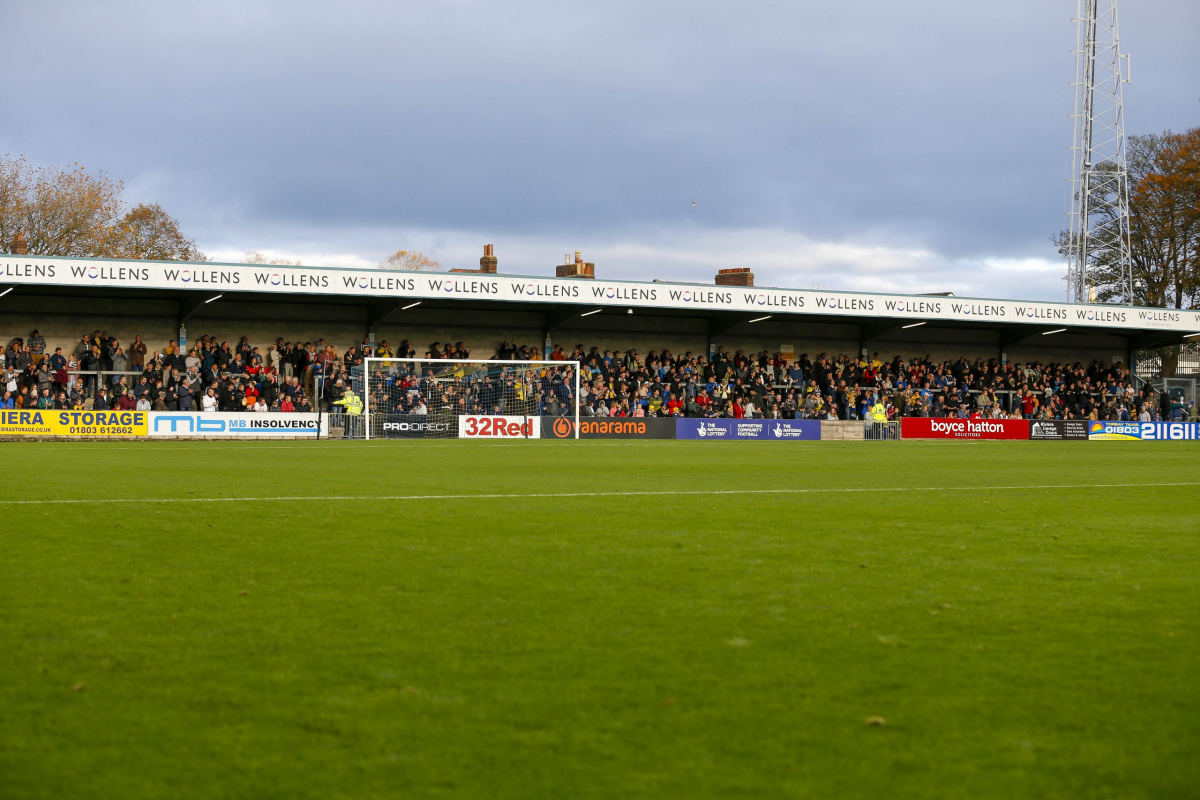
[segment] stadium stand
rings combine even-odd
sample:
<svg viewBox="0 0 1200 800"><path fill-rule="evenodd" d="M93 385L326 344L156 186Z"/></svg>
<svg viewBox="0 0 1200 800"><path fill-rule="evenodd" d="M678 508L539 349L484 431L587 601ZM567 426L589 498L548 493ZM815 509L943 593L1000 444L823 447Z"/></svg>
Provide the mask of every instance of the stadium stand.
<svg viewBox="0 0 1200 800"><path fill-rule="evenodd" d="M867 419L869 407L881 402L889 417L964 417L1045 419L1160 420L1163 412L1152 389L1121 364L1007 363L984 359L931 360L819 354L786 359L779 353L716 350L712 356L650 349L644 356L635 350L617 351L579 344L569 353L557 345L547 360L581 362L580 412L585 416L668 416L839 420ZM3 352L1 408L108 409L286 412L320 410L337 414L346 410L348 396L363 396L362 367L367 356L448 360L472 358L463 343L435 342L419 351L406 339L393 348L385 341L375 348L367 340L340 353L324 341L289 342L280 337L267 346L252 344L245 335L235 344L204 335L183 354L174 340L151 352L139 335L126 346L102 330L82 335L71 353L59 347L47 355L45 340L34 330L27 339L14 339ZM390 364L367 399L373 413L491 412L490 380L452 397L440 392L430 375ZM499 362L537 359L544 355L538 347L505 342L487 356L497 362L495 381L521 384L529 405L518 412L554 416L574 408L574 383L562 368L503 368Z"/></svg>

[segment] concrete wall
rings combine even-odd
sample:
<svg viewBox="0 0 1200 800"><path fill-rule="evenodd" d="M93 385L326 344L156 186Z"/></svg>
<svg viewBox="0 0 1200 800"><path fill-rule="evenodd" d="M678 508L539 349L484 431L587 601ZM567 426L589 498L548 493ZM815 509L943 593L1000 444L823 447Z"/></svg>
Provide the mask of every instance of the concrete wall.
<svg viewBox="0 0 1200 800"><path fill-rule="evenodd" d="M133 340L135 334L141 334L150 349L162 349L170 339L176 338L177 330L172 333L177 305L172 302L154 301L108 300L97 303L84 303L77 299L52 297L23 299L20 303L9 303L0 315L0 339L5 347L15 338L27 339L35 328L47 339L48 353L61 346L65 352L74 352L82 334L104 329L124 344Z"/></svg>
<svg viewBox="0 0 1200 800"><path fill-rule="evenodd" d="M821 441L851 440L865 440L865 429L863 421L821 421Z"/></svg>

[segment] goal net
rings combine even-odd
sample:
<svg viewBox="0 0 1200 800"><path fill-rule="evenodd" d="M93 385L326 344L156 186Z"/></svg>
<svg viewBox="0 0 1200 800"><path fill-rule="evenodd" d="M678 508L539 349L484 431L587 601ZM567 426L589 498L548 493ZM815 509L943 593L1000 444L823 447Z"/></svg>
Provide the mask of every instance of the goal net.
<svg viewBox="0 0 1200 800"><path fill-rule="evenodd" d="M565 422L570 420L574 438L578 438L580 379L580 364L576 361L521 361L428 359L367 358L363 366L363 413L360 421L348 420L347 434L354 438L473 438L491 439L542 438L544 427L556 425L560 435ZM350 429L360 422L361 434Z"/></svg>

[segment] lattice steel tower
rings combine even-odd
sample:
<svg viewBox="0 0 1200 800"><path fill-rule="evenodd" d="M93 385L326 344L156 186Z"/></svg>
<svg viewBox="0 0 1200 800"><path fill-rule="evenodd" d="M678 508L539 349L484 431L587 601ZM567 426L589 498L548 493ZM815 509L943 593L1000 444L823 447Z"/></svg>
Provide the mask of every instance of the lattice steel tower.
<svg viewBox="0 0 1200 800"><path fill-rule="evenodd" d="M1072 206L1069 215L1068 267L1065 281L1070 302L1093 302L1093 273L1103 273L1106 285L1114 285L1124 302L1132 302L1132 274L1129 218L1129 190L1121 84L1129 82L1129 56L1120 54L1116 0L1078 0L1077 27L1075 91L1072 184Z"/></svg>

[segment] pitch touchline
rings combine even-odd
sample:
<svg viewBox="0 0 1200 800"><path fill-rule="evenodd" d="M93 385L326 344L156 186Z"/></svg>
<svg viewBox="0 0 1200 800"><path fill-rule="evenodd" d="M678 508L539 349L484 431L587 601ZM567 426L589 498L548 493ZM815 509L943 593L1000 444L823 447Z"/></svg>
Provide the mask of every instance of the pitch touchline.
<svg viewBox="0 0 1200 800"><path fill-rule="evenodd" d="M0 506L29 505L154 503L211 503L261 501L315 501L324 502L347 501L373 501L507 499L570 498L624 496L766 495L777 494L919 492L945 491L1070 490L1104 488L1143 488L1200 486L1200 482L1166 482L1162 483L1138 483L986 486L894 487L860 487L799 488L728 490L642 490L607 492L560 492L517 494L507 493L395 495L277 496L241 497L57 499L0 501Z"/></svg>

